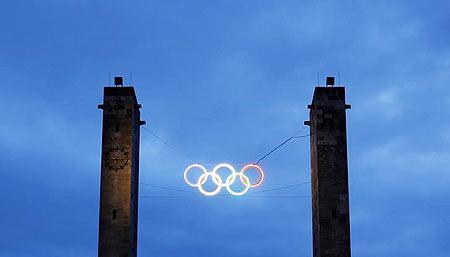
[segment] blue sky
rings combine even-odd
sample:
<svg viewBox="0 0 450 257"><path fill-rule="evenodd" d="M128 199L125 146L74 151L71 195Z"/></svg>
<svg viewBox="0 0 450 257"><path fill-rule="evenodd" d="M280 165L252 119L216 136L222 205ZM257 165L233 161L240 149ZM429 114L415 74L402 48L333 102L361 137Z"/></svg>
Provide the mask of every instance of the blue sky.
<svg viewBox="0 0 450 257"><path fill-rule="evenodd" d="M189 190L182 180L183 169L190 164L185 155L207 165L227 161L238 167L243 163L252 162L303 126L318 73L323 83L325 75L340 74L340 82L347 87L347 101L353 108L347 112L352 250L353 256L448 256L450 231L450 146L450 34L450 4L446 1L163 1L17 0L2 2L0 53L1 109L0 135L1 215L0 256L34 257L43 256L97 256L98 210L102 112L95 106L102 102L102 87L108 83L108 73L125 75L127 82L131 71L147 127L169 142L177 151L172 150L144 131L141 136L141 182ZM139 214L139 256L237 256L311 256L311 204L309 198L299 199L195 197L141 199ZM267 174L263 189L310 181L309 139L296 139L262 162ZM310 186L300 186L266 195L310 196ZM141 185L142 196L174 196L186 195Z"/></svg>

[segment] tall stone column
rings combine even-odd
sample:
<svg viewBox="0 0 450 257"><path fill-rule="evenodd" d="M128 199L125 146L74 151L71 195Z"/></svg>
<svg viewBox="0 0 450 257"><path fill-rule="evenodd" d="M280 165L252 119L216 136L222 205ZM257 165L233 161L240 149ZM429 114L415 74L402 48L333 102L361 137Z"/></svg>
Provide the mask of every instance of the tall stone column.
<svg viewBox="0 0 450 257"><path fill-rule="evenodd" d="M351 257L350 237L349 199L348 180L347 146L346 125L346 110L351 107L345 103L345 87L335 87L331 86L315 87L312 104L307 106L310 110L310 120L304 123L310 126L310 137L312 192L313 251L313 257Z"/></svg>
<svg viewBox="0 0 450 257"><path fill-rule="evenodd" d="M104 103L98 106L103 111L102 153L101 168L99 230L98 257L137 257L137 230L138 208L139 162L140 125L144 124L140 119L140 108L133 87L104 87Z"/></svg>

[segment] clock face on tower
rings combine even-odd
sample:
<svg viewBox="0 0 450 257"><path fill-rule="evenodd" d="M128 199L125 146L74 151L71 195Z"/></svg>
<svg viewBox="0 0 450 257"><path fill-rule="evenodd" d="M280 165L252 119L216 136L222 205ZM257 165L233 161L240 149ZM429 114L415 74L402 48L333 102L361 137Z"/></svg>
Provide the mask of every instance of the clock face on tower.
<svg viewBox="0 0 450 257"><path fill-rule="evenodd" d="M105 160L105 164L108 169L116 171L124 169L128 164L129 160L129 153L127 152L125 147L119 146L117 146L112 148L106 153Z"/></svg>

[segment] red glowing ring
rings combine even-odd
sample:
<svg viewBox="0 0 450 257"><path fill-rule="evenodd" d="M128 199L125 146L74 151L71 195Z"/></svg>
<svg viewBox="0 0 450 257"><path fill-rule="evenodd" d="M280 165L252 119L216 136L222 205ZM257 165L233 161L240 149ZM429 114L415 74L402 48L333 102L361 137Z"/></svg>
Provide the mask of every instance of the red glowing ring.
<svg viewBox="0 0 450 257"><path fill-rule="evenodd" d="M249 186L249 187L254 188L252 187L257 187L262 184L262 183L264 180L264 173L261 167L255 164L248 164L244 166L239 173L240 173L244 174L248 169L253 168L257 170L260 174L260 178L259 179L256 183ZM242 183L246 184L245 180L244 182L242 176L240 176Z"/></svg>

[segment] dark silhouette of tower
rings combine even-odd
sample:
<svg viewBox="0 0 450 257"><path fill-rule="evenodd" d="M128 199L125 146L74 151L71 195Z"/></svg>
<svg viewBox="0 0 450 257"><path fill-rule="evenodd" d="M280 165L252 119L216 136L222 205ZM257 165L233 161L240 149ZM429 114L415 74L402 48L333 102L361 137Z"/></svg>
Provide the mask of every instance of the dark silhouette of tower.
<svg viewBox="0 0 450 257"><path fill-rule="evenodd" d="M327 87L315 87L312 104L307 106L310 110L310 120L304 123L310 126L310 137L312 192L313 246L313 257L351 257L350 238L349 201L346 126L346 110L351 107L345 103L345 87L333 87L334 78L330 77L327 81Z"/></svg>
<svg viewBox="0 0 450 257"><path fill-rule="evenodd" d="M102 153L101 170L100 203L98 257L137 257L137 229L138 207L139 160L140 125L145 124L140 119L140 108L133 87L123 87L120 82L116 87L104 87L104 103L98 106L103 111ZM116 83L121 79L115 79Z"/></svg>

